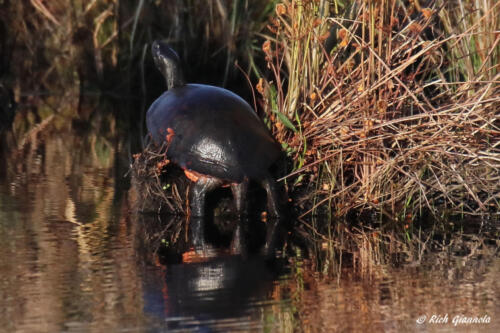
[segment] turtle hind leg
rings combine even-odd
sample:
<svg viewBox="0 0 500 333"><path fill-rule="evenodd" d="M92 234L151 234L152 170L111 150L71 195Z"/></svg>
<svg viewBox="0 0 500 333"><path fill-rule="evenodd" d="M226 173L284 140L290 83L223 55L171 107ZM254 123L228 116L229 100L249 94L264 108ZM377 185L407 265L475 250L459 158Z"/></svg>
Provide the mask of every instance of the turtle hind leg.
<svg viewBox="0 0 500 333"><path fill-rule="evenodd" d="M282 216L279 201L276 183L274 179L268 174L261 182L261 183L267 194L267 207L268 213L272 216L278 218Z"/></svg>

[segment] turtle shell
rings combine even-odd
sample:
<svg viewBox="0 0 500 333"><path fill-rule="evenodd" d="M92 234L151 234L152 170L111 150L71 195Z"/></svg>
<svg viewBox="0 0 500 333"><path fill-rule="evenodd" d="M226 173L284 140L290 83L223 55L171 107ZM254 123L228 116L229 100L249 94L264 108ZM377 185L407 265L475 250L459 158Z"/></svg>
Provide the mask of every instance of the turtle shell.
<svg viewBox="0 0 500 333"><path fill-rule="evenodd" d="M219 87L197 84L188 84L168 90L164 93L152 104L147 113L146 120L148 130L155 144L159 145L163 142L168 141L167 158L184 169L195 171L199 173L229 181L240 182L246 177L253 179L260 179L266 176L269 168L278 158L280 153L280 147L263 123L249 105L242 98L228 90Z"/></svg>

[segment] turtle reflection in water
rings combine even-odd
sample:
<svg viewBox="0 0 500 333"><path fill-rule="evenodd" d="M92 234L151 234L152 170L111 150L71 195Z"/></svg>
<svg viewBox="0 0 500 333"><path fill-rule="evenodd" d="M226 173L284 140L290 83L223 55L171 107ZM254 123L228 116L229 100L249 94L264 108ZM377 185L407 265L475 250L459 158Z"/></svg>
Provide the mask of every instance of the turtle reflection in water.
<svg viewBox="0 0 500 333"><path fill-rule="evenodd" d="M178 55L165 43L156 40L151 47L155 64L166 79L168 89L152 104L147 113L146 120L148 131L155 145L160 145L166 142L168 146L166 156L169 160L182 168L189 179L195 183L191 185L190 200L190 209L192 217L203 217L205 213L205 197L208 192L224 185L230 185L234 197L236 212L239 216L246 214L246 196L249 180L258 181L267 192L267 208L270 215L278 217L280 215L275 182L270 175L268 169L278 158L281 152L279 145L253 110L243 99L230 91L219 87L199 84L187 84L184 79Z"/></svg>

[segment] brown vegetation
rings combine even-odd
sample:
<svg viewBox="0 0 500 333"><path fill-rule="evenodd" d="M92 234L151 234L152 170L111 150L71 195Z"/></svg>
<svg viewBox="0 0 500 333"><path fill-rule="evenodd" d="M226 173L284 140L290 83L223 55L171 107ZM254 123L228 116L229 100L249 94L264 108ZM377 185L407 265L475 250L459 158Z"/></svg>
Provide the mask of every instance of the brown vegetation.
<svg viewBox="0 0 500 333"><path fill-rule="evenodd" d="M500 99L498 61L500 51L498 34L500 6L498 2L487 0L487 8L474 8L474 3L467 1L446 2L430 1L427 9L415 1L355 1L343 16L322 14L334 12L327 1L307 1L285 0L277 6L263 50L272 74L268 80L259 82L258 88L276 136L283 144L294 162L293 171L285 178L301 196L297 203L304 209L303 215L318 212L318 208L332 209L335 215L342 216L348 212L370 209L392 218L414 216L426 210L437 216L447 213L481 214L498 211L500 206L500 128L499 115ZM324 50L324 40L329 37L334 39L333 50Z"/></svg>
<svg viewBox="0 0 500 333"><path fill-rule="evenodd" d="M53 1L24 0L1 2L0 11L5 32L1 36L2 79L12 80L18 100L27 92L63 89L76 94L97 84L101 88L124 92L141 92L149 102L148 90L160 89L157 85L149 84L152 62L147 60L148 43L155 38L168 38L180 51L192 76L203 75L198 81L224 85L239 70L233 65L236 59L247 74L260 78L256 86L267 122L287 153L292 165L284 179L302 215L326 212L341 216L354 211L373 211L391 218L411 219L426 210L438 215L449 213L481 214L498 212L500 205L500 133L499 110L500 4L492 0L483 1L481 9L472 1L394 1L329 1L325 0L237 1L213 0L202 6L198 1L173 2L75 1L61 0ZM51 111L35 111L39 124L51 115ZM217 80L205 80L216 73ZM82 117L71 110L71 116Z"/></svg>
<svg viewBox="0 0 500 333"><path fill-rule="evenodd" d="M132 167L132 175L133 183L139 197L139 211L155 211L160 212L164 210L173 213L187 214L187 209L188 189L187 184L187 180L182 172L176 172L169 167L169 162L165 157L166 149L165 145L159 148L150 143L141 154L134 155L134 161Z"/></svg>

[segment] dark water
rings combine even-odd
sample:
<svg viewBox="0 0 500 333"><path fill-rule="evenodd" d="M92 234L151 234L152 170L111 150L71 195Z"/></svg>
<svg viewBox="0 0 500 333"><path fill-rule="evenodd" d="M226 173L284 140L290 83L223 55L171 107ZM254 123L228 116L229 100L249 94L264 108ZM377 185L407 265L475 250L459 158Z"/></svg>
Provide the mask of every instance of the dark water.
<svg viewBox="0 0 500 333"><path fill-rule="evenodd" d="M193 260L187 255L179 257L160 256L156 240L161 240L161 228L170 222L153 214L144 215L137 212L137 200L126 175L128 168L128 141L120 137L114 116L94 117L83 131L60 115L45 116L33 130L18 124L14 133L3 133L1 137L0 188L0 331L11 332L219 332L289 332L378 331L500 332L500 264L498 230L485 227L412 242L379 242L374 235L359 234L357 251L331 250L326 241L318 243L318 257L304 255L304 249L288 239L285 259L267 260L257 255L241 256L222 253L204 261ZM473 317L482 323L463 323ZM185 237L182 227L179 237Z"/></svg>

